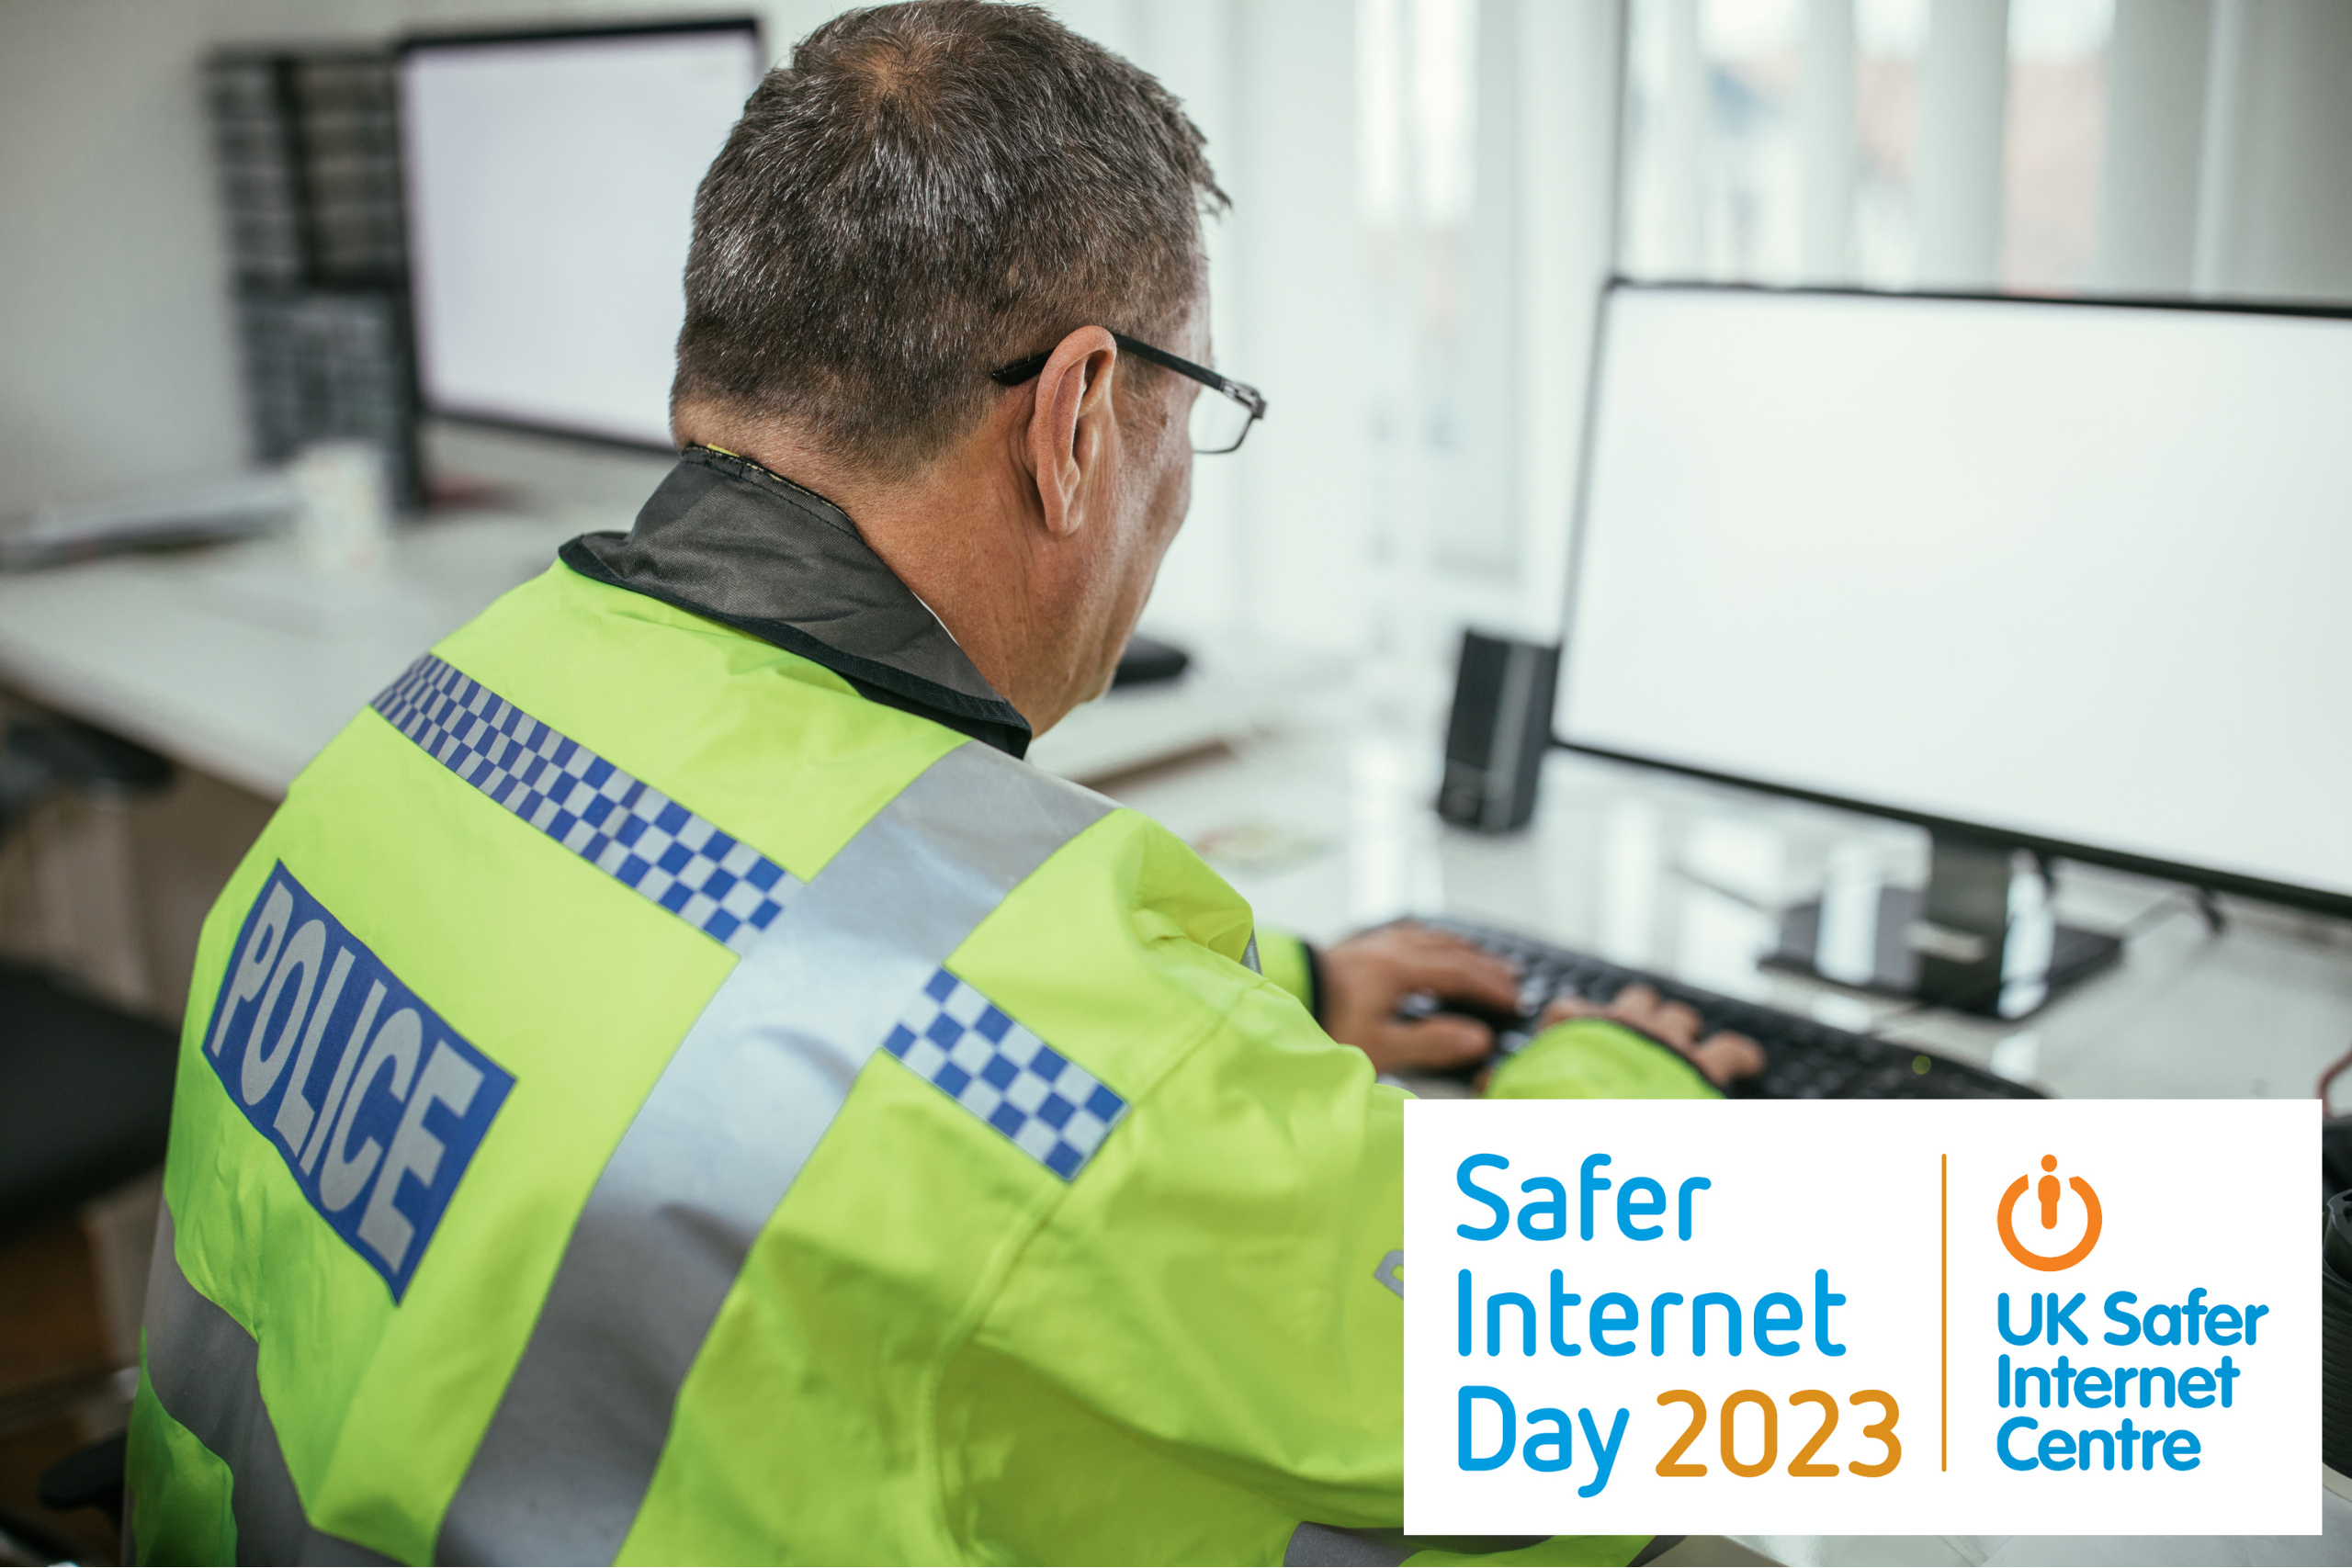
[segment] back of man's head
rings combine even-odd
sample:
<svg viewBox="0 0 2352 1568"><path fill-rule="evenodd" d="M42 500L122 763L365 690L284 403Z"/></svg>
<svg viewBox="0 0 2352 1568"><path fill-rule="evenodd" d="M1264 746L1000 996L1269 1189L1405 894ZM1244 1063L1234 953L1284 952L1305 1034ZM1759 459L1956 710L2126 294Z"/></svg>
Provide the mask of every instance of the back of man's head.
<svg viewBox="0 0 2352 1568"><path fill-rule="evenodd" d="M998 389L988 370L1043 350L1084 324L1152 339L1182 317L1202 286L1200 210L1223 208L1195 127L1158 81L1031 6L964 0L915 0L842 15L815 31L757 89L698 192L672 406L787 430L833 458L888 476L913 471L973 428Z"/></svg>

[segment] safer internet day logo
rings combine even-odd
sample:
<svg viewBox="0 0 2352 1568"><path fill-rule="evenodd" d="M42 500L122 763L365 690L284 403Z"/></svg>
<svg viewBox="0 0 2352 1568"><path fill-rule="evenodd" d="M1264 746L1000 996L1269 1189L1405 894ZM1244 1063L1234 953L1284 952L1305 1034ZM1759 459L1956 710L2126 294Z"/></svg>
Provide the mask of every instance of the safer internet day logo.
<svg viewBox="0 0 2352 1568"><path fill-rule="evenodd" d="M1419 1102L1408 1107L1407 1529L1414 1533L2313 1533L2319 1529L2315 1108L2301 1102L1918 1103Z"/></svg>

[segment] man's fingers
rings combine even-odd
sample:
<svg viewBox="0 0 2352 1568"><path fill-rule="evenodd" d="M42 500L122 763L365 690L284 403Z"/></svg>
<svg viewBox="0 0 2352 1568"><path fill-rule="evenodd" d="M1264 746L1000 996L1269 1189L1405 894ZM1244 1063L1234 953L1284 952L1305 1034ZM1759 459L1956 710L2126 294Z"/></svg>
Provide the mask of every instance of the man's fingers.
<svg viewBox="0 0 2352 1568"><path fill-rule="evenodd" d="M1514 1014L1519 1007L1519 977L1513 967L1505 961L1469 945L1432 932L1419 932L1414 942L1400 944L1394 959L1404 990L1426 990L1442 997L1475 999Z"/></svg>
<svg viewBox="0 0 2352 1568"><path fill-rule="evenodd" d="M1711 1081L1720 1087L1761 1072L1766 1063L1763 1052L1753 1041L1743 1035L1726 1032L1713 1035L1688 1053L1692 1061Z"/></svg>
<svg viewBox="0 0 2352 1568"><path fill-rule="evenodd" d="M1696 1044L1702 1021L1696 1010L1681 1002L1666 1002L1652 1013L1652 1031L1667 1042L1687 1051Z"/></svg>
<svg viewBox="0 0 2352 1568"><path fill-rule="evenodd" d="M1604 1010L1607 1015L1624 1021L1644 1032L1656 1033L1653 1019L1660 1004L1658 994L1646 984L1636 982L1624 987L1612 998Z"/></svg>
<svg viewBox="0 0 2352 1568"><path fill-rule="evenodd" d="M1554 1024L1576 1019L1604 1015L1605 1009L1573 992L1556 998L1546 1006L1541 1017L1539 1028L1548 1028Z"/></svg>
<svg viewBox="0 0 2352 1568"><path fill-rule="evenodd" d="M1750 1038L1724 1031L1696 1043L1702 1021L1696 1010L1680 1002L1662 1002L1651 987L1638 984L1627 987L1605 1006L1572 994L1556 998L1544 1008L1541 1021L1543 1027L1580 1018L1600 1017L1624 1023L1681 1051L1710 1080L1720 1086L1760 1073L1766 1064L1763 1052Z"/></svg>
<svg viewBox="0 0 2352 1568"><path fill-rule="evenodd" d="M1387 1029L1374 1059L1383 1071L1446 1070L1481 1059L1492 1051L1493 1034L1485 1025L1465 1018L1442 1015L1417 1021L1397 1023Z"/></svg>

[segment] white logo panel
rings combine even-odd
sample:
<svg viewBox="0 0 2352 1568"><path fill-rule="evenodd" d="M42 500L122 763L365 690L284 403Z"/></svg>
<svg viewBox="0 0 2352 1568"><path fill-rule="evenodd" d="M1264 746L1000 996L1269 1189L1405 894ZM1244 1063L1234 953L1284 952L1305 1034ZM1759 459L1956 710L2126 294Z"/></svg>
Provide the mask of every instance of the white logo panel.
<svg viewBox="0 0 2352 1568"><path fill-rule="evenodd" d="M2315 1101L1919 1102L1416 1101L1407 1108L1407 1530L1415 1533L2316 1533L2319 1527L2318 1157Z"/></svg>

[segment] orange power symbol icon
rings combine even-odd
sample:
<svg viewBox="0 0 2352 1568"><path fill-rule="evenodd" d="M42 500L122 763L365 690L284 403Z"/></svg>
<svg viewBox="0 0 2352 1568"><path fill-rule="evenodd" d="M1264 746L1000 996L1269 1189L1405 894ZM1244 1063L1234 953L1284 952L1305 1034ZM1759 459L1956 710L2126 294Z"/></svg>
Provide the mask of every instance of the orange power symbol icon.
<svg viewBox="0 0 2352 1568"><path fill-rule="evenodd" d="M2044 1173L2036 1183L2022 1174L2007 1189L1998 1209L1997 1223L1999 1236L2013 1258L2031 1269L2054 1272L2073 1267L2088 1256L2099 1238L2103 1216L2095 1190L2079 1177L2070 1178L2067 1183L2086 1207L2087 1221L2082 1239L2069 1251L2054 1257L2036 1253L2018 1242L2012 1218L2018 1202L2033 1185L2040 1204L2041 1228L2055 1230L2062 1187L2054 1172L2058 1164L2054 1156L2045 1156L2040 1163Z"/></svg>

